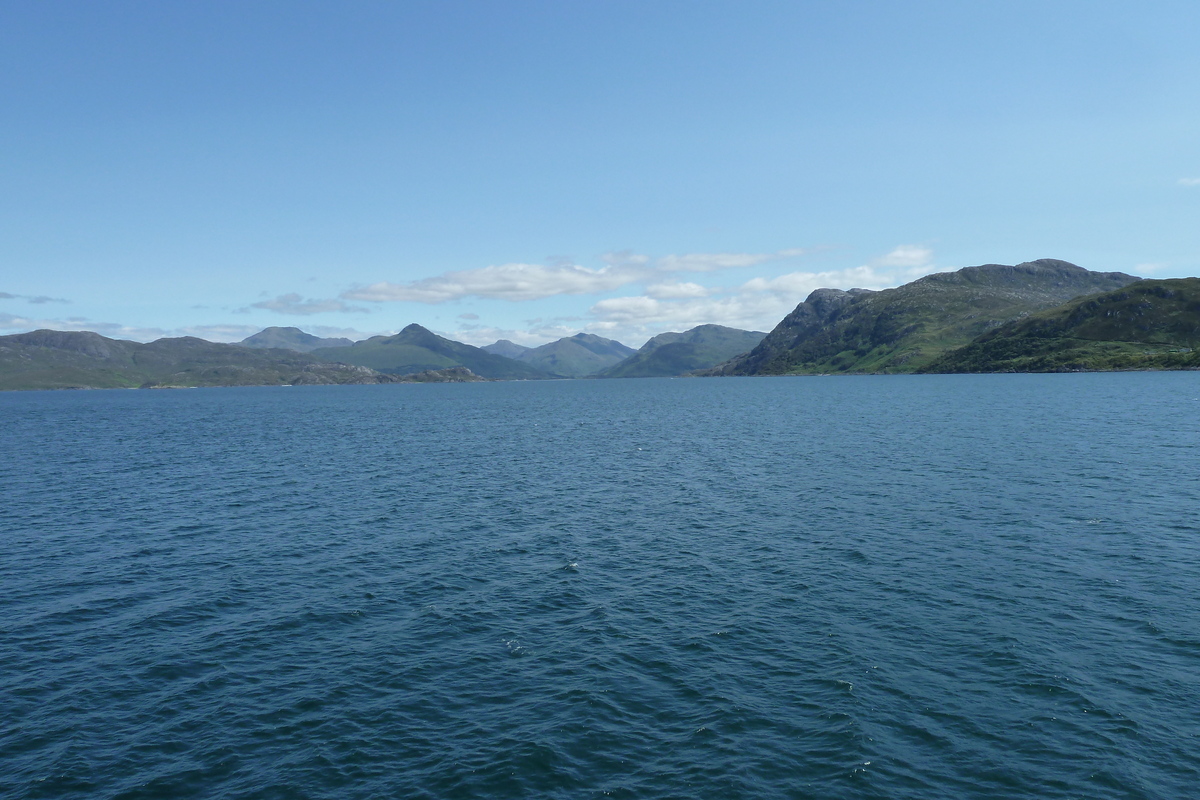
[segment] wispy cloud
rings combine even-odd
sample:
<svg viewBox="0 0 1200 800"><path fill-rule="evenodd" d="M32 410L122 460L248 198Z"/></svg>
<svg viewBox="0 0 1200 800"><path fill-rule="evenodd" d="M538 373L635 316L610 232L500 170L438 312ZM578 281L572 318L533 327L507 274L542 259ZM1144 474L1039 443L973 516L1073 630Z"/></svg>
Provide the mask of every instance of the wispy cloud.
<svg viewBox="0 0 1200 800"><path fill-rule="evenodd" d="M677 299L705 297L712 293L710 289L699 284L691 282L664 282L647 286L645 292L648 296L659 299Z"/></svg>
<svg viewBox="0 0 1200 800"><path fill-rule="evenodd" d="M0 300L23 300L31 304L45 304L52 303L71 304L69 300L41 295L34 296L26 295L19 295L6 292L0 292Z"/></svg>
<svg viewBox="0 0 1200 800"><path fill-rule="evenodd" d="M638 283L651 282L659 286L697 286L664 280L671 274L685 272L703 273L756 266L769 262L795 258L811 251L801 249L790 249L771 253L701 253L664 256L656 259L627 251L610 253L601 258L606 266L593 268L557 260L550 264L512 263L444 273L440 275L406 283L379 282L342 293L341 299L374 302L411 302L435 304L471 297L505 300L515 302L536 300L554 296L600 294Z"/></svg>
<svg viewBox="0 0 1200 800"><path fill-rule="evenodd" d="M641 279L644 273L638 268L615 266L592 269L577 265L546 265L512 263L471 270L448 272L438 276L402 284L383 282L345 292L340 297L350 300L378 302L410 302L437 304L472 296L513 301L534 300L552 296L589 294L610 291Z"/></svg>
<svg viewBox="0 0 1200 800"><path fill-rule="evenodd" d="M1186 187L1200 187L1200 178L1179 178L1178 185Z"/></svg>
<svg viewBox="0 0 1200 800"><path fill-rule="evenodd" d="M272 299L251 304L250 308L266 309L280 314L304 316L322 313L337 312L348 313L367 313L368 309L361 307L351 306L339 299L306 299L295 293L288 293Z"/></svg>
<svg viewBox="0 0 1200 800"><path fill-rule="evenodd" d="M871 261L871 265L879 267L899 267L922 268L932 264L933 252L930 248L920 245L900 245L884 255Z"/></svg>
<svg viewBox="0 0 1200 800"><path fill-rule="evenodd" d="M669 255L658 259L656 263L659 269L666 272L709 272L728 269L750 267L805 255L813 251L808 249L794 248L771 253L752 254L746 253L707 253L680 255Z"/></svg>
<svg viewBox="0 0 1200 800"><path fill-rule="evenodd" d="M1139 263L1133 268L1134 274L1138 275L1151 274L1167 270L1170 265L1163 263L1147 262L1149 263Z"/></svg>
<svg viewBox="0 0 1200 800"><path fill-rule="evenodd" d="M131 326L108 322L90 320L83 317L74 317L50 319L40 318L33 318L12 314L0 313L0 330L14 332L47 329L63 331L91 331L113 338L130 339L140 341L148 341L169 335L168 331L160 328Z"/></svg>

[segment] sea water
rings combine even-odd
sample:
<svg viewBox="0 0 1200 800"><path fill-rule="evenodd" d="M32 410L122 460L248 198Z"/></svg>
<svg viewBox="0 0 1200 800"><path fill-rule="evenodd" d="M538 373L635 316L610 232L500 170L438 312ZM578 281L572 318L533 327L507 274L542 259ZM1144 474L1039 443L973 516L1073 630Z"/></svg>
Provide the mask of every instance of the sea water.
<svg viewBox="0 0 1200 800"><path fill-rule="evenodd" d="M26 798L1186 798L1200 789L1200 373L639 380L0 394L0 796Z"/></svg>

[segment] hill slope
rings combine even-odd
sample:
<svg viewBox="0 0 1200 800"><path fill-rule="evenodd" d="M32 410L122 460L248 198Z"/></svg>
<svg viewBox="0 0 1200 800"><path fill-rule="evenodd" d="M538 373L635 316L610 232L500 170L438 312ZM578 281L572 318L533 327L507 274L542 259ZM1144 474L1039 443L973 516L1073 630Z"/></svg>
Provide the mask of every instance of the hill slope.
<svg viewBox="0 0 1200 800"><path fill-rule="evenodd" d="M1200 278L1143 281L1112 292L1086 297L1012 322L984 334L967 345L942 356L926 367L925 372L1032 372L1137 369L1177 369L1200 368L1200 288Z"/></svg>
<svg viewBox="0 0 1200 800"><path fill-rule="evenodd" d="M416 324L410 324L398 334L389 337L379 336L345 347L316 349L311 355L332 362L363 366L385 373L401 375L460 366L465 367L477 375L493 379L544 379L552 376L527 364L487 352L480 348L446 339Z"/></svg>
<svg viewBox="0 0 1200 800"><path fill-rule="evenodd" d="M620 363L597 373L597 377L611 378L626 377L657 377L676 376L711 367L749 350L757 345L766 334L709 324L698 326L685 332L667 332L654 337L635 353Z"/></svg>
<svg viewBox="0 0 1200 800"><path fill-rule="evenodd" d="M327 363L309 355L281 349L257 350L230 344L218 344L191 337L161 339L148 344L112 339L90 332L39 331L0 337L0 389L109 388L127 388L145 386L224 386L306 384L387 383L395 379L368 369Z"/></svg>
<svg viewBox="0 0 1200 800"><path fill-rule="evenodd" d="M1022 315L1048 309L1077 297L1118 289L1140 279L1126 274L1092 272L1061 260L1045 259L1011 266L991 264L927 276L897 288L880 291L820 289L789 314L752 352L723 364L706 374L735 375L765 375L830 373L915 372L929 365L942 354L966 344L983 333Z"/></svg>
<svg viewBox="0 0 1200 800"><path fill-rule="evenodd" d="M529 349L517 356L518 360L547 372L567 377L583 377L592 375L633 355L637 351L617 341L586 333L581 333L535 348Z"/></svg>
<svg viewBox="0 0 1200 800"><path fill-rule="evenodd" d="M353 345L353 341L346 338L321 338L305 332L295 327L281 327L273 326L265 329L239 342L240 346L255 348L272 348L293 350L299 352L306 352L325 347L340 347Z"/></svg>

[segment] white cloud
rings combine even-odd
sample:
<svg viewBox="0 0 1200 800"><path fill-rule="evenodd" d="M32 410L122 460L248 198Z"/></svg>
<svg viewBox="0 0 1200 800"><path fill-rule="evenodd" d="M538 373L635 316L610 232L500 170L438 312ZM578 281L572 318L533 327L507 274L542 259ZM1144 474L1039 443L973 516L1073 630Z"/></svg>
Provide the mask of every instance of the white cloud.
<svg viewBox="0 0 1200 800"><path fill-rule="evenodd" d="M1178 184L1185 187L1200 187L1200 178L1182 178L1178 180Z"/></svg>
<svg viewBox="0 0 1200 800"><path fill-rule="evenodd" d="M82 317L72 317L60 319L29 318L16 315L0 313L0 329L16 333L44 329L64 331L92 331L111 338L130 339L140 341L148 341L169 335L168 331L158 328L130 326L117 323L92 321Z"/></svg>
<svg viewBox="0 0 1200 800"><path fill-rule="evenodd" d="M206 325L186 326L170 332L165 335L176 336L192 336L210 341L227 343L240 341L260 331L262 327L247 325L221 325Z"/></svg>
<svg viewBox="0 0 1200 800"><path fill-rule="evenodd" d="M738 253L705 253L665 256L657 260L656 264L660 270L667 272L709 272L727 269L751 267L770 262L801 256L811 251L806 249L794 248L771 253L760 254Z"/></svg>
<svg viewBox="0 0 1200 800"><path fill-rule="evenodd" d="M660 320L661 310L664 306L660 301L653 298L641 296L624 297L605 299L592 306L590 313L604 320L616 322L624 322L635 321L643 322ZM678 303L667 307L680 307Z"/></svg>
<svg viewBox="0 0 1200 800"><path fill-rule="evenodd" d="M923 267L928 265L932 262L933 250L920 245L900 245L885 255L874 260L870 263L875 266L886 267Z"/></svg>
<svg viewBox="0 0 1200 800"><path fill-rule="evenodd" d="M279 296L272 300L258 302L250 305L254 308L270 310L280 314L305 316L319 313L340 312L367 313L368 309L361 307L350 306L340 300L333 299L317 300L305 300L300 294L290 293Z"/></svg>
<svg viewBox="0 0 1200 800"><path fill-rule="evenodd" d="M798 298L797 303L817 288L880 288L891 284L888 278L871 266L866 265L839 271L813 272L794 272L768 279L760 277L749 280L740 287L741 292L770 292Z"/></svg>
<svg viewBox="0 0 1200 800"><path fill-rule="evenodd" d="M677 299L703 297L708 295L713 291L694 282L664 282L647 286L645 291L646 295L659 299Z"/></svg>
<svg viewBox="0 0 1200 800"><path fill-rule="evenodd" d="M725 269L744 268L800 256L811 251L800 249L789 249L767 254L730 253L702 253L666 256L656 259L627 251L607 253L601 259L607 266L595 269L558 260L550 264L512 263L444 273L440 275L406 283L381 282L343 292L340 297L346 300L378 302L411 302L438 304L470 297L498 299L516 302L536 300L554 296L597 294L616 290L631 284L660 280L658 285L697 286L662 279L673 273L686 272L707 273Z"/></svg>
<svg viewBox="0 0 1200 800"><path fill-rule="evenodd" d="M511 263L472 270L457 271L403 284L382 282L344 292L340 297L351 300L382 302L403 301L436 304L471 296L516 301L534 300L552 296L590 294L614 290L643 278L645 274L642 268L634 266L608 266L598 269L590 269L577 265L544 265Z"/></svg>

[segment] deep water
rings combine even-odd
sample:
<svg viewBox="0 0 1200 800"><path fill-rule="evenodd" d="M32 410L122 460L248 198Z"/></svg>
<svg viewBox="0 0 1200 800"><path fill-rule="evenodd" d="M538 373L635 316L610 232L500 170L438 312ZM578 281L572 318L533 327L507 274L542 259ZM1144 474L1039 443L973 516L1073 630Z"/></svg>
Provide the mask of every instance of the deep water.
<svg viewBox="0 0 1200 800"><path fill-rule="evenodd" d="M1200 373L1121 374L597 381L0 394L0 796L28 798L1195 798L1200 771Z"/></svg>

